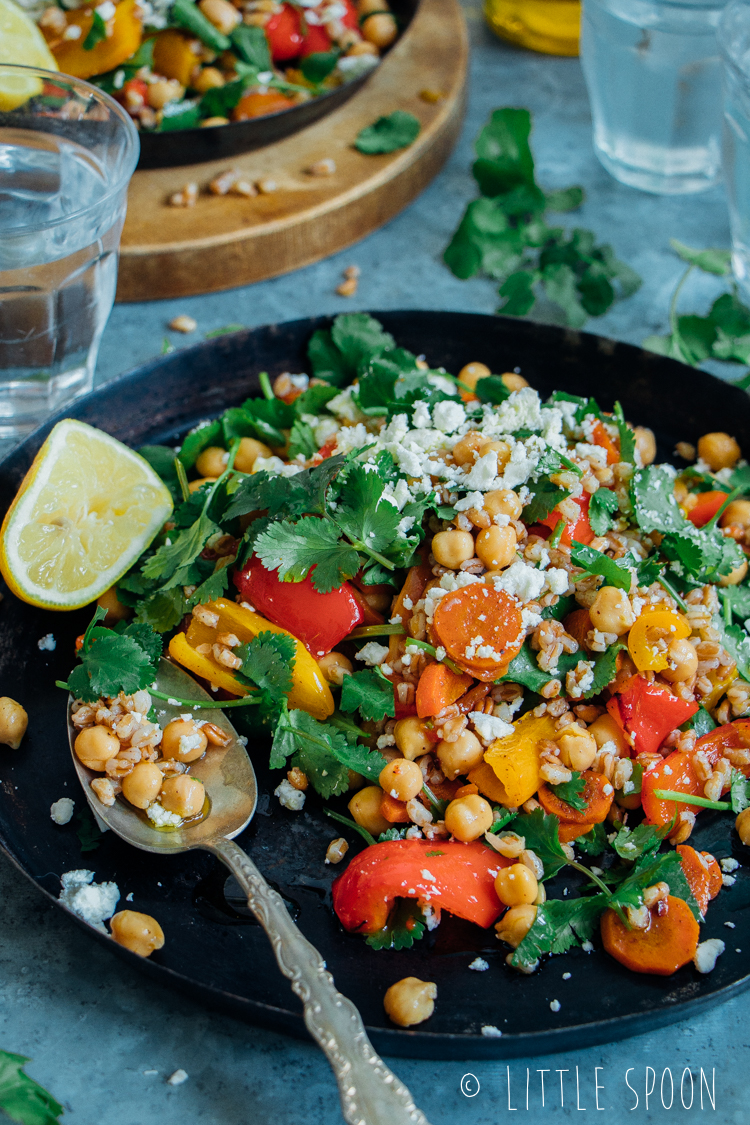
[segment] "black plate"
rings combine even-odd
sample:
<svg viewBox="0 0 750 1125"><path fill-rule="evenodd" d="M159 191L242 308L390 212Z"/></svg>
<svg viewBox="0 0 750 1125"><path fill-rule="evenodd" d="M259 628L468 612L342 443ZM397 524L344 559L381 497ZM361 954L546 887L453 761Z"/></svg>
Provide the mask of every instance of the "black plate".
<svg viewBox="0 0 750 1125"><path fill-rule="evenodd" d="M362 938L343 933L329 907L329 888L337 870L323 864L327 844L338 833L312 796L302 814L287 813L270 794L282 775L271 776L263 764L269 748L262 742L251 746L261 797L255 820L239 840L285 897L300 926L325 957L339 987L358 1004L378 1050L391 1055L462 1059L536 1054L614 1040L670 1023L726 998L747 986L746 959L750 944L750 879L742 866L735 885L711 904L702 937L723 937L728 947L712 974L703 977L690 965L668 979L631 974L598 949L551 959L531 978L508 969L495 935L451 918L409 952L390 953L370 951ZM56 614L33 609L7 595L0 609L3 624L0 656L1 692L21 701L29 712L31 726L20 750L0 753L0 846L47 895L59 894L59 874L72 868L92 867L98 881L115 879L124 896L133 891L133 908L153 914L166 930L166 947L145 963L99 935L92 935L148 974L199 999L266 1026L304 1036L299 1004L275 964L268 941L227 885L227 873L214 859L198 853L163 859L138 853L107 832L97 850L81 854L74 823L60 828L49 819L49 804L67 794L85 806L70 759L65 730L65 696L53 686L72 669L74 639L91 615L86 611ZM594 396L608 410L619 397L628 419L652 426L658 435L660 459L669 459L677 440L695 441L705 431L727 429L750 451L750 401L746 394L701 372L629 346L590 335L490 316L411 311L376 314L401 345L456 373L468 360L482 360L495 371L519 369L543 395L556 388ZM321 317L245 331L157 359L81 400L68 414L103 428L129 444L176 441L188 427L259 391L257 373L305 370L305 347L312 330L329 322ZM412 1032L390 1027L381 1007L386 987L408 974L438 983L438 1003L432 1020ZM750 857L732 829L731 818L704 811L690 844L747 863ZM0 467L0 507L6 508L51 424L29 437ZM36 641L51 631L58 642L54 653L40 652ZM478 953L491 963L489 973L469 972L468 965ZM559 875L549 889L554 898L575 880ZM482 1024L499 1026L503 1038L482 1037ZM556 998L562 1007L555 1015L548 1005Z"/></svg>
<svg viewBox="0 0 750 1125"><path fill-rule="evenodd" d="M210 128L195 128L170 132L151 133L144 131L140 133L141 150L138 169L150 169L168 167L225 159L262 148L301 130L339 107L364 86L374 69L357 79L309 101L267 116ZM399 21L400 31L399 42L416 12L418 0L393 0L390 6Z"/></svg>

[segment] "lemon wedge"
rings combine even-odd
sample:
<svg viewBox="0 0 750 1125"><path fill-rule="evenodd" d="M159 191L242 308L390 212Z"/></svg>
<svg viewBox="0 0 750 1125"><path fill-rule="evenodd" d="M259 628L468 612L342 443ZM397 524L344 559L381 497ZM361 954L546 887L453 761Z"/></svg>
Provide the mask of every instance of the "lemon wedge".
<svg viewBox="0 0 750 1125"><path fill-rule="evenodd" d="M58 65L40 30L27 13L13 0L0 0L0 64L13 64L57 71ZM13 75L0 73L0 111L10 111L25 103L29 98L42 93L42 82L33 75Z"/></svg>
<svg viewBox="0 0 750 1125"><path fill-rule="evenodd" d="M0 535L0 570L12 592L30 605L66 611L87 605L111 587L133 564L155 536L173 509L171 494L146 460L107 434L81 422L65 418L54 427L36 457L4 519Z"/></svg>

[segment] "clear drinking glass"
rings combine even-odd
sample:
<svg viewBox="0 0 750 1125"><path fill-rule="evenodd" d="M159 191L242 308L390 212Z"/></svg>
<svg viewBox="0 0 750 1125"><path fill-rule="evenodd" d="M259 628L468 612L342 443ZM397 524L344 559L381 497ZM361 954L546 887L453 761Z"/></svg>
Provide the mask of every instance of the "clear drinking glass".
<svg viewBox="0 0 750 1125"><path fill-rule="evenodd" d="M115 297L119 242L126 211L126 189L138 159L138 133L124 109L102 91L80 80L34 68L0 65L0 438L14 437L29 431L50 413L91 388L99 343Z"/></svg>
<svg viewBox="0 0 750 1125"><path fill-rule="evenodd" d="M746 296L750 298L750 2L746 0L733 0L724 12L719 29L719 42L724 64L724 118L723 141L724 168L728 194L734 270L735 276Z"/></svg>
<svg viewBox="0 0 750 1125"><path fill-rule="evenodd" d="M618 181L657 194L681 194L706 190L719 180L721 173L721 66L716 36L718 21L728 0L584 0L581 37L581 57L592 109L595 151L602 164Z"/></svg>

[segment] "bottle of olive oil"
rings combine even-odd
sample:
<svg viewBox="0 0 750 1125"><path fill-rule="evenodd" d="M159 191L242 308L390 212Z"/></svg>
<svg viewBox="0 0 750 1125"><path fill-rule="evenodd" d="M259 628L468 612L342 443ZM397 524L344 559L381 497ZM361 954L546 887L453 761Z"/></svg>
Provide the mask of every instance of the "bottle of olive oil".
<svg viewBox="0 0 750 1125"><path fill-rule="evenodd" d="M580 0L485 0L485 16L490 27L498 36L511 42L538 52L557 55L573 56L579 54Z"/></svg>

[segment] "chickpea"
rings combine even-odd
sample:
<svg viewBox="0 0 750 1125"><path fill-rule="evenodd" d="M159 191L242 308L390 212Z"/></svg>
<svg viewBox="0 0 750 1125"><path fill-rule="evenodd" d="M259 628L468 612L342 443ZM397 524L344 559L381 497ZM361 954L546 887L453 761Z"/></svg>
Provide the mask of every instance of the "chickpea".
<svg viewBox="0 0 750 1125"><path fill-rule="evenodd" d="M670 682L690 681L696 673L698 664L698 659L695 647L686 639L673 639L667 648L668 667L662 670L661 675Z"/></svg>
<svg viewBox="0 0 750 1125"><path fill-rule="evenodd" d="M122 791L125 798L137 808L145 809L158 797L164 778L162 772L153 762L142 762L136 764L131 772L122 779Z"/></svg>
<svg viewBox="0 0 750 1125"><path fill-rule="evenodd" d="M534 903L538 893L538 882L534 873L525 865L521 863L516 863L500 869L495 880L495 890L501 902L510 907Z"/></svg>
<svg viewBox="0 0 750 1125"><path fill-rule="evenodd" d="M413 761L422 756L433 748L434 743L427 736L424 722L415 716L411 716L397 721L394 730L396 745L406 759Z"/></svg>
<svg viewBox="0 0 750 1125"><path fill-rule="evenodd" d="M363 596L368 605L376 612L384 614L390 607L393 600L393 594L385 592L368 592L365 589Z"/></svg>
<svg viewBox="0 0 750 1125"><path fill-rule="evenodd" d="M449 833L462 842L470 842L477 839L490 829L494 820L492 808L487 800L478 795L471 795L450 801L445 813L445 826Z"/></svg>
<svg viewBox="0 0 750 1125"><path fill-rule="evenodd" d="M725 468L732 468L742 454L736 439L724 432L713 432L704 435L699 439L697 445L699 458L708 464L709 468L715 472Z"/></svg>
<svg viewBox="0 0 750 1125"><path fill-rule="evenodd" d="M382 789L396 799L405 802L417 796L421 791L424 783L421 769L415 761L410 761L404 758L399 758L390 762L384 767L379 776L379 783Z"/></svg>
<svg viewBox="0 0 750 1125"><path fill-rule="evenodd" d="M243 437L238 448L234 463L235 468L240 472L251 473L258 457L267 458L273 456L271 448L261 442L251 438Z"/></svg>
<svg viewBox="0 0 750 1125"><path fill-rule="evenodd" d="M582 772L590 768L593 763L597 753L597 744L593 735L577 726L571 726L564 729L557 737L556 742L560 749L560 759L565 766L576 771Z"/></svg>
<svg viewBox="0 0 750 1125"><path fill-rule="evenodd" d="M719 579L718 585L724 587L736 585L743 581L748 571L748 564L747 559L745 559L727 575L723 576Z"/></svg>
<svg viewBox="0 0 750 1125"><path fill-rule="evenodd" d="M719 522L721 527L738 526L745 530L750 529L750 501L743 499L738 499L729 503L720 518Z"/></svg>
<svg viewBox="0 0 750 1125"><path fill-rule="evenodd" d="M169 811L184 818L198 815L203 809L206 797L204 785L199 780L187 774L181 774L167 779L163 783L159 798L163 807Z"/></svg>
<svg viewBox="0 0 750 1125"><path fill-rule="evenodd" d="M522 904L514 906L507 910L501 919L495 926L498 939L503 941L515 948L521 943L533 924L537 913L537 906L529 904Z"/></svg>
<svg viewBox="0 0 750 1125"><path fill-rule="evenodd" d="M511 455L511 448L506 441L486 441L478 448L478 459L483 457L490 452L495 452L497 456L497 461L499 468L505 465L509 462Z"/></svg>
<svg viewBox="0 0 750 1125"><path fill-rule="evenodd" d="M211 66L207 66L201 70L192 83L193 88L199 93L206 93L209 89L218 88L224 85L225 81L221 72L218 68Z"/></svg>
<svg viewBox="0 0 750 1125"><path fill-rule="evenodd" d="M181 99L185 93L185 88L179 81L171 79L158 79L148 85L147 100L149 107L157 110L162 109L169 103Z"/></svg>
<svg viewBox="0 0 750 1125"><path fill-rule="evenodd" d="M492 374L490 368L480 362L470 362L461 369L458 375L458 379L473 391L474 391L479 380L487 377Z"/></svg>
<svg viewBox="0 0 750 1125"><path fill-rule="evenodd" d="M512 392L520 390L525 387L529 386L528 381L518 373L512 372L510 373L503 373L501 376L502 381L508 390Z"/></svg>
<svg viewBox="0 0 750 1125"><path fill-rule="evenodd" d="M83 729L77 736L74 745L75 752L80 761L88 768L100 772L104 771L105 763L118 754L120 749L119 739L107 728L102 725Z"/></svg>
<svg viewBox="0 0 750 1125"><path fill-rule="evenodd" d="M486 438L477 431L470 431L460 439L452 449L453 458L458 465L474 464L479 447L486 442Z"/></svg>
<svg viewBox="0 0 750 1125"><path fill-rule="evenodd" d="M4 744L13 749L18 749L28 726L28 715L24 708L18 703L9 697L0 697L0 744Z"/></svg>
<svg viewBox="0 0 750 1125"><path fill-rule="evenodd" d="M480 741L472 731L464 730L455 742L442 741L437 744L436 753L444 773L447 779L453 780L460 774L466 774L481 764L484 756L484 749Z"/></svg>
<svg viewBox="0 0 750 1125"><path fill-rule="evenodd" d="M509 525L502 527L494 525L479 532L476 542L476 554L485 567L491 570L501 569L510 565L515 558L517 547L517 535L513 526Z"/></svg>
<svg viewBox="0 0 750 1125"><path fill-rule="evenodd" d="M384 998L384 1010L393 1023L403 1027L408 1027L423 1022L433 1014L435 1001L437 997L437 986L431 982L425 982L415 977L407 977L397 982L388 989Z"/></svg>
<svg viewBox="0 0 750 1125"><path fill-rule="evenodd" d="M362 24L361 30L364 39L372 43L381 50L387 48L397 38L398 30L395 19L392 14L380 12L367 17Z"/></svg>
<svg viewBox="0 0 750 1125"><path fill-rule="evenodd" d="M376 45L365 40L361 40L352 44L345 52L347 57L353 57L366 55L375 56L379 56L380 52Z"/></svg>
<svg viewBox="0 0 750 1125"><path fill-rule="evenodd" d="M626 593L622 590L611 586L606 586L599 590L589 611L594 628L606 633L615 634L619 636L627 632L633 624L635 619L631 605Z"/></svg>
<svg viewBox="0 0 750 1125"><path fill-rule="evenodd" d="M459 569L461 563L465 562L474 557L475 549L474 539L470 532L457 530L445 530L433 536L431 548L436 561L439 565L455 570Z"/></svg>
<svg viewBox="0 0 750 1125"><path fill-rule="evenodd" d="M226 0L199 0L198 7L206 18L223 34L228 36L242 20L242 16L234 6Z"/></svg>
<svg viewBox="0 0 750 1125"><path fill-rule="evenodd" d="M352 663L347 657L340 653L334 651L326 654L318 660L318 664L323 675L326 681L337 686L342 686L345 675L352 673L353 669Z"/></svg>
<svg viewBox="0 0 750 1125"><path fill-rule="evenodd" d="M154 950L161 949L165 943L164 933L160 925L152 916L126 909L117 913L110 919L110 926L113 939L119 944L142 957L149 957Z"/></svg>
<svg viewBox="0 0 750 1125"><path fill-rule="evenodd" d="M746 808L737 815L735 825L736 829L743 844L750 846L750 808Z"/></svg>
<svg viewBox="0 0 750 1125"><path fill-rule="evenodd" d="M132 612L130 608L119 601L116 591L116 587L113 586L102 594L97 600L97 604L106 610L106 617L104 620L106 624L111 625L130 616Z"/></svg>
<svg viewBox="0 0 750 1125"><path fill-rule="evenodd" d="M636 426L634 429L636 451L640 457L641 465L644 467L653 463L656 457L657 449L655 436L652 430L646 427L640 426Z"/></svg>
<svg viewBox="0 0 750 1125"><path fill-rule="evenodd" d="M604 714L588 727L588 732L594 739L599 751L608 743L614 743L618 756L629 756L629 748L622 730L609 714Z"/></svg>
<svg viewBox="0 0 750 1125"><path fill-rule="evenodd" d="M348 809L356 823L371 833L375 838L393 826L381 813L381 804L383 796L383 791L379 786L370 785L358 791L348 804Z"/></svg>
<svg viewBox="0 0 750 1125"><path fill-rule="evenodd" d="M174 719L164 729L162 738L161 751L164 758L170 758L185 762L195 761L205 753L207 746L207 740L206 736L194 720Z"/></svg>
<svg viewBox="0 0 750 1125"><path fill-rule="evenodd" d="M195 468L201 477L211 478L215 479L223 473L226 468L229 457L228 453L224 448L217 446L209 446L202 451L198 457L195 464Z"/></svg>
<svg viewBox="0 0 750 1125"><path fill-rule="evenodd" d="M502 514L507 515L510 520L516 520L520 518L523 506L516 492L512 490L503 489L490 491L484 495L484 509L492 517Z"/></svg>
<svg viewBox="0 0 750 1125"><path fill-rule="evenodd" d="M389 4L380 0L357 0L356 6L358 15L361 17L378 12L389 11Z"/></svg>
<svg viewBox="0 0 750 1125"><path fill-rule="evenodd" d="M213 483L216 478L214 477L205 477L189 482L188 489L191 494L197 492L205 483Z"/></svg>

